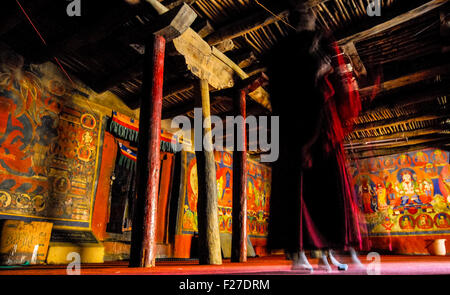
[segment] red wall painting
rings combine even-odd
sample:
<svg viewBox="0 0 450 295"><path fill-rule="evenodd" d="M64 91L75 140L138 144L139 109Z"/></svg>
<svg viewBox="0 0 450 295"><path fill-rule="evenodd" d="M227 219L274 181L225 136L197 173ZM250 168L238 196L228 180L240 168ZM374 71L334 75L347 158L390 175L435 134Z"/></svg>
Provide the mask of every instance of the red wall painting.
<svg viewBox="0 0 450 295"><path fill-rule="evenodd" d="M253 238L263 238L267 236L268 221L269 215L269 203L271 188L271 168L267 166L248 159L247 186L247 205L248 217L247 230L249 236ZM233 181L232 154L227 152L215 152L217 183L218 204L219 216L219 228L221 233L232 233L232 185ZM197 225L197 175L195 154L188 152L187 157L186 189L184 195L184 205L182 223L182 234L192 234L198 230Z"/></svg>
<svg viewBox="0 0 450 295"><path fill-rule="evenodd" d="M355 188L358 193L360 208L364 213L369 237L401 237L410 236L441 235L450 234L450 176L449 153L438 149L428 149L405 153L354 161L350 166L354 180Z"/></svg>
<svg viewBox="0 0 450 295"><path fill-rule="evenodd" d="M94 113L90 108L82 107L71 102L70 93L54 73L48 78L46 72L41 72L39 67L24 66L21 57L11 53L3 53L0 75L0 219L11 219L52 220L56 226L65 227L90 228L100 143L101 115Z"/></svg>

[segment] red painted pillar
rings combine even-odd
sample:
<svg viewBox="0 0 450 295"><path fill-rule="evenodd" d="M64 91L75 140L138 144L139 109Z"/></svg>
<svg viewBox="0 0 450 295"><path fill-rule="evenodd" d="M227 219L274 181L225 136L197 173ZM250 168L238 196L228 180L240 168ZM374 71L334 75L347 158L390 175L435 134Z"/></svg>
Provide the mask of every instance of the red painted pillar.
<svg viewBox="0 0 450 295"><path fill-rule="evenodd" d="M165 46L166 41L163 37L155 35L151 43L146 44L146 50L144 64L144 70L143 89L140 109L139 144L137 162L137 198L135 203L130 260L130 267L150 267L155 266L156 250L156 232L160 169L160 143L162 102L163 94L163 81Z"/></svg>
<svg viewBox="0 0 450 295"><path fill-rule="evenodd" d="M232 245L231 262L247 262L247 159L246 157L247 153L246 126L245 122L246 114L246 91L242 88L234 100L234 108L237 114L243 117L245 123L238 127L233 156L233 180L232 225ZM242 149L238 151L238 147L242 147Z"/></svg>

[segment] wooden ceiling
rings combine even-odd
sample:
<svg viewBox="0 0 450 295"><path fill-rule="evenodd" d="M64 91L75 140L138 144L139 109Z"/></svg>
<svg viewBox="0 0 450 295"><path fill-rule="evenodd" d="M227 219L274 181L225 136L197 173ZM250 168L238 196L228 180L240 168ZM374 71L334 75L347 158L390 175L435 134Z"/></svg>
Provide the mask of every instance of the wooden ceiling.
<svg viewBox="0 0 450 295"><path fill-rule="evenodd" d="M356 130L347 137L346 148L353 157L366 157L391 153L424 146L437 146L448 149L450 120L448 108L450 55L449 32L449 5L447 0L381 0L381 16L367 16L366 9L371 0L308 0L308 5L317 18L318 24L325 30L331 30L346 54L351 57L364 100L364 113L354 120ZM15 0L2 1L0 13L0 40L22 55L30 62L38 63L57 58L69 74L77 78L97 92L112 91L132 108L138 108L142 83L142 41L135 36L147 35L157 15L152 6L143 0L132 6L124 0L82 0L82 17L68 17L66 11L67 1L35 0L19 0L22 6L39 30L46 43L44 44L26 18ZM192 27L209 45L214 46L223 52L250 76L265 70L263 59L265 53L282 38L294 32L289 23L289 1L270 0L162 0L163 5L171 9L185 1L199 14ZM163 112L165 118L192 111L194 98L193 77L176 56L169 56L166 61ZM221 115L230 114L232 104L225 91L212 92L212 114ZM249 99L249 112L255 114L266 113L266 109Z"/></svg>

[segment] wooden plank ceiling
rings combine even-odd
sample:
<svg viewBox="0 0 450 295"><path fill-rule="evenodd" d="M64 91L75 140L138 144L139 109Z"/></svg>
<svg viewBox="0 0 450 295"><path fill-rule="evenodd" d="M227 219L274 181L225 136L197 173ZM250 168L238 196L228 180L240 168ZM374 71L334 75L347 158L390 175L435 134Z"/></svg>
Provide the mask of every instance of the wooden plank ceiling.
<svg viewBox="0 0 450 295"><path fill-rule="evenodd" d="M307 0L308 5L317 18L319 25L325 30L331 30L352 61L364 101L364 112L354 120L355 130L346 138L346 148L353 157L364 157L387 154L425 146L437 146L448 149L450 119L448 110L449 78L449 0L381 0L381 16L368 16L365 9L372 0ZM23 55L31 62L42 62L57 57L66 71L99 93L108 90L117 95L132 108L138 107L142 80L142 37L147 35L157 14L145 0L138 1L112 0L83 1L82 17L68 17L65 12L67 1L35 0L23 0L19 1L45 39L45 46L23 14L16 1L9 0L1 4L0 17L0 41ZM164 0L160 2L170 9L186 1L199 15L192 27L211 45L223 52L251 76L265 70L263 59L265 53L282 38L294 32L289 25L289 1L269 0ZM165 74L163 117L167 118L180 114L191 114L194 99L193 76L182 66L184 62L175 56L168 56ZM231 113L231 101L226 91L212 91L212 114L224 116ZM266 110L253 101L249 100L249 114L265 114ZM133 6L127 2L140 2Z"/></svg>

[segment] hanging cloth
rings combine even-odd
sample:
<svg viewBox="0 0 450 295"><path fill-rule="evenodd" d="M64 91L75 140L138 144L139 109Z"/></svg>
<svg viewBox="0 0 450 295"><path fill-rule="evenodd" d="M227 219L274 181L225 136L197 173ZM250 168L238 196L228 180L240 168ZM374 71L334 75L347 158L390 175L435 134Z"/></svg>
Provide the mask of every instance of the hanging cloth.
<svg viewBox="0 0 450 295"><path fill-rule="evenodd" d="M113 110L109 128L111 133L120 138L127 140L131 142L137 143L138 139L139 125L139 121L125 115L119 113Z"/></svg>
<svg viewBox="0 0 450 295"><path fill-rule="evenodd" d="M129 148L123 144L119 142L118 144L119 146L119 154L118 165L127 169L128 170L135 169L136 165L137 157L137 152Z"/></svg>
<svg viewBox="0 0 450 295"><path fill-rule="evenodd" d="M136 144L138 143L139 125L139 121L125 115L119 113L113 110L112 115L109 127L109 132L115 136L122 139L127 140L131 142ZM181 142L177 137L161 129L160 151L174 153L181 150L180 146Z"/></svg>
<svg viewBox="0 0 450 295"><path fill-rule="evenodd" d="M107 232L122 234L123 233L130 230L132 221L134 201L136 193L135 189L136 163L136 152L119 142L118 147L116 163L113 174L114 176L110 192L110 209L109 220L107 224Z"/></svg>

